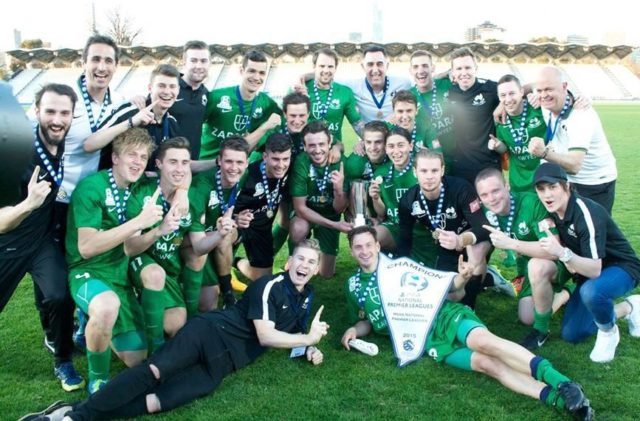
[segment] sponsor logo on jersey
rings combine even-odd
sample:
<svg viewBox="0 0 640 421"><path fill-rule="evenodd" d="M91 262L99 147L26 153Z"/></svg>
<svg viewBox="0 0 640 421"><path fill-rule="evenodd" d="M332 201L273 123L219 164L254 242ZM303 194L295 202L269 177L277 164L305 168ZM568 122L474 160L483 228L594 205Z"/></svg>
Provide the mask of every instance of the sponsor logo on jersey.
<svg viewBox="0 0 640 421"><path fill-rule="evenodd" d="M220 101L216 106L221 109L223 113L229 112L233 110L232 109L230 102L230 97L226 95L225 95L221 97Z"/></svg>
<svg viewBox="0 0 640 421"><path fill-rule="evenodd" d="M341 104L340 99L333 99L330 104L330 108L338 110L341 108Z"/></svg>
<svg viewBox="0 0 640 421"><path fill-rule="evenodd" d="M486 101L482 93L480 93L475 96L472 103L473 106L480 106L485 104L486 102Z"/></svg>

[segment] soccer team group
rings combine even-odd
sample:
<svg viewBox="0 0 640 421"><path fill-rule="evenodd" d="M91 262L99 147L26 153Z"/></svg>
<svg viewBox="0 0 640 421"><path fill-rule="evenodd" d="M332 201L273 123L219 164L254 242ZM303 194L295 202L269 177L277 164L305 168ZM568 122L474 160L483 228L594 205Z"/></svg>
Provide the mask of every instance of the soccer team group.
<svg viewBox="0 0 640 421"><path fill-rule="evenodd" d="M617 175L615 161L598 117L589 100L572 95L560 69L546 66L531 85L523 85L515 75L505 75L497 82L476 78L477 64L471 49L453 50L449 71L436 75L430 53L413 51L408 69L412 79L387 74L388 59L382 46L371 46L363 51L361 78L336 82L338 56L328 48L313 53L313 71L295 80L281 107L262 90L268 71L267 57L259 51L247 51L240 67L241 84L209 91L204 86L211 57L207 44L193 40L184 46L182 69L162 63L151 74L147 95L127 100L108 87L118 64L119 49L109 37L96 35L89 38L83 52L83 72L74 86L51 83L39 89L30 115L35 127L33 158L21 181L22 201L0 209L0 311L26 273L31 274L46 345L55 357L54 373L68 392L86 386L70 360L75 345L87 349L89 399L70 405L59 403L23 419L111 419L166 411L212 392L226 375L251 363L269 347L284 348L319 365L324 354L316 347L330 327L320 319L323 307L311 318L313 290L308 283L313 276L333 277L341 232L346 234L357 269L345 282L346 304L353 325L341 336L345 349L362 348L361 336L388 331L376 280L379 252L409 257L431 268L458 273L428 336L424 354L449 365L488 374L510 389L567 411L578 419L593 419L594 412L581 387L533 352L548 340L552 313L565 306L559 337L573 343L598 334L590 357L595 363L612 361L620 336L616 320L625 319L631 336L640 337L640 296L630 295L640 277L640 260L611 217ZM491 287L518 298L518 318L532 329L518 344L492 334L473 311L479 292ZM487 261L495 248L514 255L518 277L508 282ZM353 193L364 187L367 224L354 227ZM351 151L345 151L341 134L345 117L360 138ZM286 242L290 252L284 272L273 274L274 256ZM112 351L129 367L109 380ZM247 288L233 272L251 280ZM74 332L74 312L77 307L79 328ZM234 257L241 244L247 257Z"/></svg>

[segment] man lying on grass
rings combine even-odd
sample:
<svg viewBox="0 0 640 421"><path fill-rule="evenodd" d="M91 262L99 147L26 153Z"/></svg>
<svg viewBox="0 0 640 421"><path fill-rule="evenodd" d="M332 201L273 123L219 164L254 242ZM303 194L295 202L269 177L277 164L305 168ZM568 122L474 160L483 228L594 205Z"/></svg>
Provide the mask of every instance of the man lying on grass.
<svg viewBox="0 0 640 421"><path fill-rule="evenodd" d="M438 313L428 337L425 349L438 361L458 368L481 372L495 378L508 388L518 393L538 399L548 405L566 409L578 419L591 421L594 413L580 386L555 369L549 361L533 354L521 346L492 334L469 307L446 300ZM347 282L348 308L355 324L346 330L342 337L342 345L350 351L350 340L367 335L372 331L388 334L387 323L379 297L378 285L375 281L380 249L375 230L366 226L360 226L349 232L348 238L352 254L359 266L358 270ZM460 257L457 274L453 282L452 290L463 290L465 284L472 275L473 268Z"/></svg>
<svg viewBox="0 0 640 421"><path fill-rule="evenodd" d="M122 372L87 400L72 405L57 403L40 413L27 415L21 420L78 420L128 418L172 409L213 392L227 375L251 363L269 348L293 348L315 365L322 363L324 355L314 346L326 335L329 325L321 320L322 306L313 319L309 331L305 334L313 298L313 288L307 284L318 271L320 250L315 240L302 240L288 260L288 272L265 276L252 283L237 304L220 311L208 312L190 319L184 327L145 362Z"/></svg>

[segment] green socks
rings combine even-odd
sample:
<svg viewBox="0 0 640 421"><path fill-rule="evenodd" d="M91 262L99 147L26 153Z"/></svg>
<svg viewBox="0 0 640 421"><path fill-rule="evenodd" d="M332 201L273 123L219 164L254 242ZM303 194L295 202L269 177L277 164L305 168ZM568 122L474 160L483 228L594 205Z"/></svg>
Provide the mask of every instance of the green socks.
<svg viewBox="0 0 640 421"><path fill-rule="evenodd" d="M141 303L145 319L145 327L149 339L150 353L151 353L164 343L164 332L163 327L164 307L165 309L163 292L161 289L160 291L143 288L141 295Z"/></svg>
<svg viewBox="0 0 640 421"><path fill-rule="evenodd" d="M111 348L108 346L106 350L102 352L94 352L87 349L88 375L90 381L99 379L104 380L108 380L109 376L111 352Z"/></svg>
<svg viewBox="0 0 640 421"><path fill-rule="evenodd" d="M187 315L188 319L197 314L203 276L203 271L195 271L185 265L180 274L180 282L182 286L184 299L186 305Z"/></svg>
<svg viewBox="0 0 640 421"><path fill-rule="evenodd" d="M548 333L550 330L549 326L552 315L552 311L542 314L538 313L534 307L534 321L533 328L543 333Z"/></svg>

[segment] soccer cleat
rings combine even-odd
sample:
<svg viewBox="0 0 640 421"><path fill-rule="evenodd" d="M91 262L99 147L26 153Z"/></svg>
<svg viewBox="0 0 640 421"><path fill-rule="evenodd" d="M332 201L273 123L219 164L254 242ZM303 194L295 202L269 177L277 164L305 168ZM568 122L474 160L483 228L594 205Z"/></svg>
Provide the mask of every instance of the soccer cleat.
<svg viewBox="0 0 640 421"><path fill-rule="evenodd" d="M528 350L533 351L543 346L549 336L549 333L544 333L536 329L532 329L527 336L520 341L519 344Z"/></svg>
<svg viewBox="0 0 640 421"><path fill-rule="evenodd" d="M508 296L512 297L516 297L517 295L515 288L512 283L505 279L502 275L498 269L493 266L489 265L487 268L487 274L491 274L493 281L493 286L489 287L497 291L503 293Z"/></svg>
<svg viewBox="0 0 640 421"><path fill-rule="evenodd" d="M107 380L103 379L93 379L95 380L90 380L88 385L87 388L89 394L93 394L97 392L101 389L107 384Z"/></svg>
<svg viewBox="0 0 640 421"><path fill-rule="evenodd" d="M235 305L237 301L232 291L229 291L224 294L222 298L223 300L223 309L228 308L229 308Z"/></svg>
<svg viewBox="0 0 640 421"><path fill-rule="evenodd" d="M629 328L629 334L634 337L640 337L640 295L632 295L627 297L625 301L627 301L632 308L631 312L624 318L627 320Z"/></svg>
<svg viewBox="0 0 640 421"><path fill-rule="evenodd" d="M350 347L355 349L365 354L370 356L374 356L378 354L378 345L358 339L353 339L348 342Z"/></svg>
<svg viewBox="0 0 640 421"><path fill-rule="evenodd" d="M594 416L594 412L590 405L590 401L586 397L580 385L574 382L563 382L558 385L558 391L564 400L565 402L565 408L573 415L575 419L582 420L592 420Z"/></svg>
<svg viewBox="0 0 640 421"><path fill-rule="evenodd" d="M71 361L60 363L55 365L54 370L54 374L61 382L62 389L68 392L75 391L80 389L84 387L85 383L84 379L78 374L73 365Z"/></svg>
<svg viewBox="0 0 640 421"><path fill-rule="evenodd" d="M247 289L247 285L239 280L232 270L231 277L231 285L233 290L237 292L243 292Z"/></svg>
<svg viewBox="0 0 640 421"><path fill-rule="evenodd" d="M17 421L50 420L48 421L58 420L62 420L66 413L72 410L72 406L62 401L57 401L42 411L34 413L26 414Z"/></svg>
<svg viewBox="0 0 640 421"><path fill-rule="evenodd" d="M53 341L49 340L45 333L43 344L46 350L50 352L51 354L55 354L55 349Z"/></svg>
<svg viewBox="0 0 640 421"><path fill-rule="evenodd" d="M606 363L612 361L615 356L615 351L620 339L619 330L616 324L612 329L608 331L598 330L596 341L593 349L590 354L590 358L593 362L602 363Z"/></svg>

